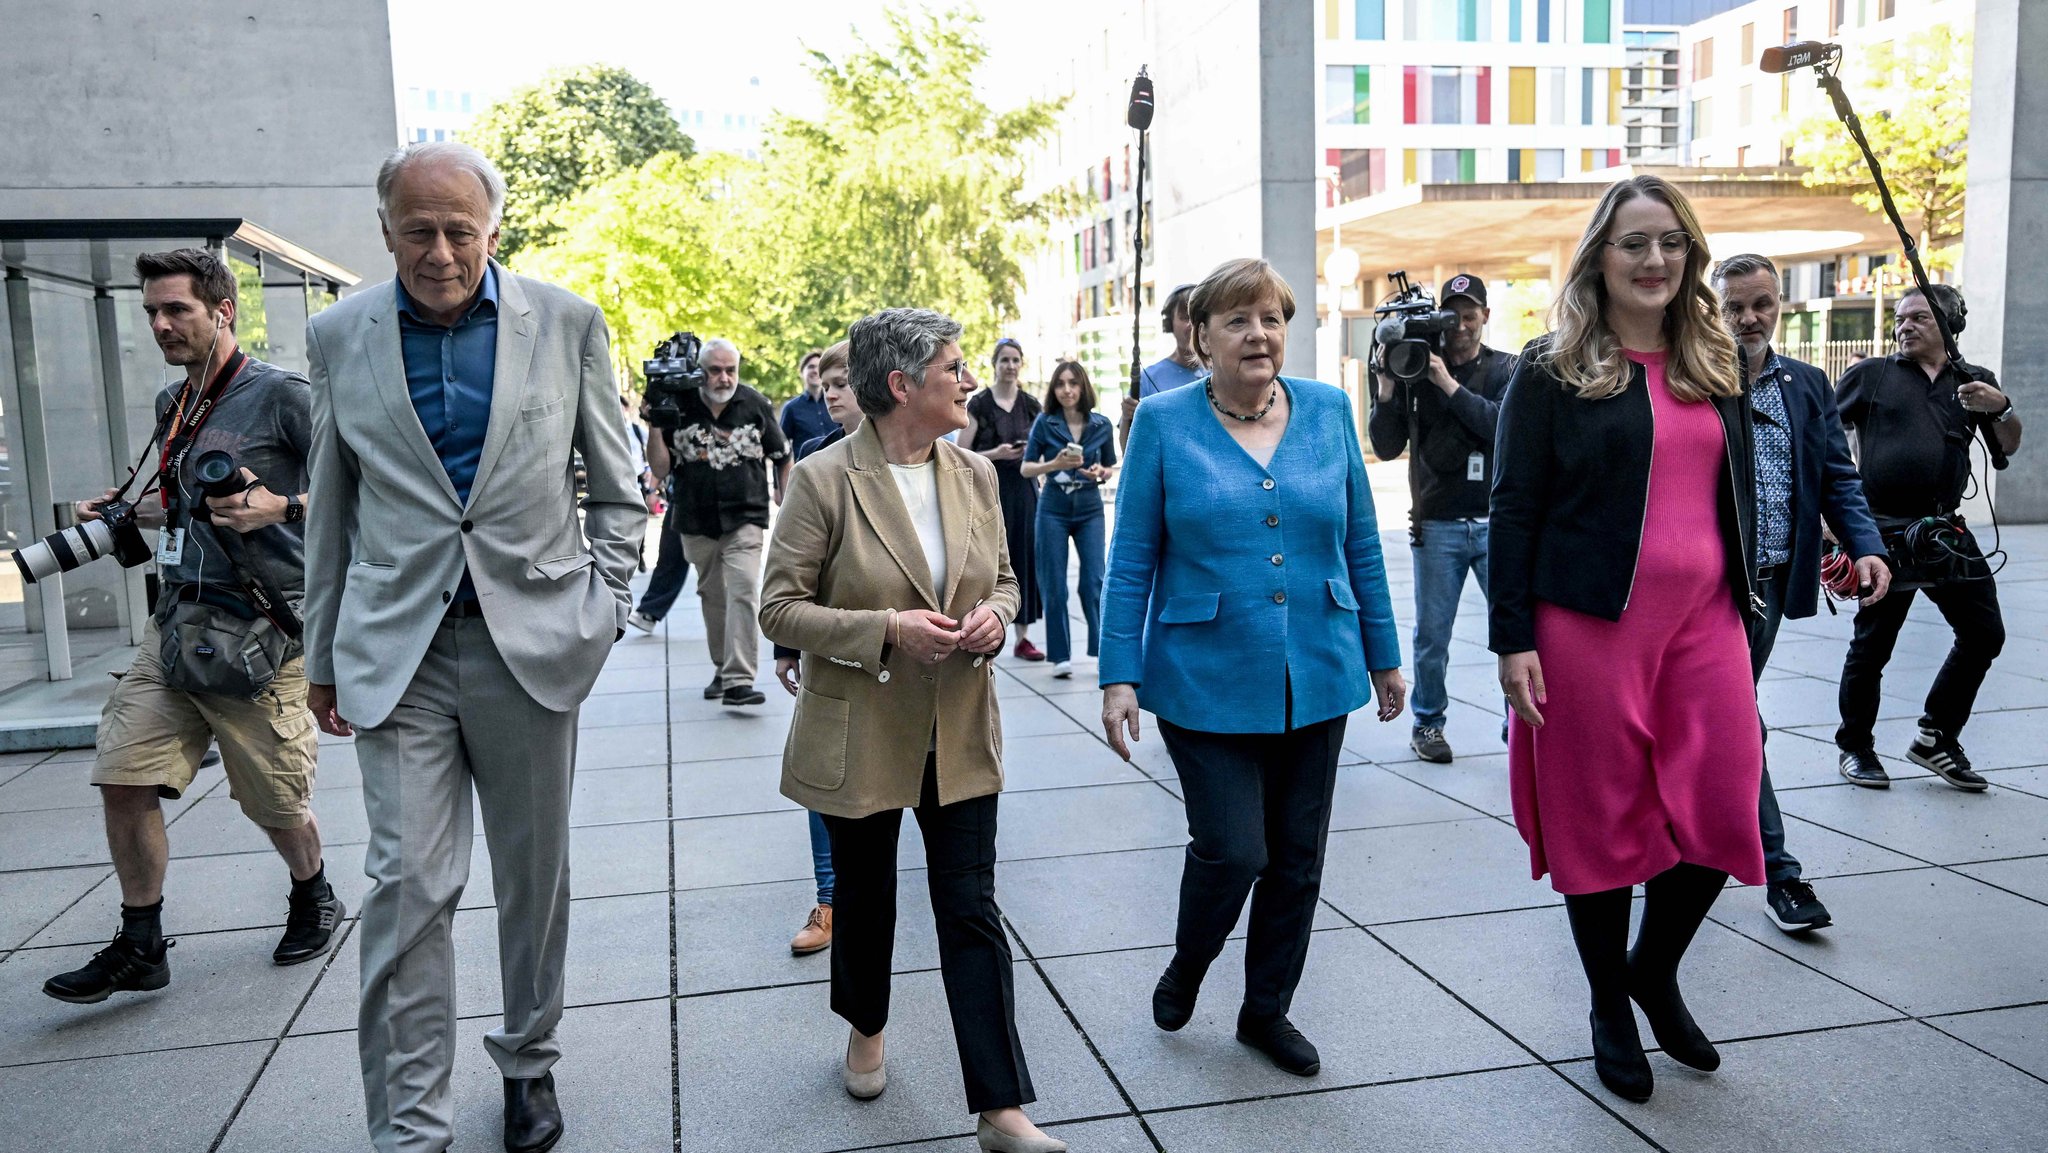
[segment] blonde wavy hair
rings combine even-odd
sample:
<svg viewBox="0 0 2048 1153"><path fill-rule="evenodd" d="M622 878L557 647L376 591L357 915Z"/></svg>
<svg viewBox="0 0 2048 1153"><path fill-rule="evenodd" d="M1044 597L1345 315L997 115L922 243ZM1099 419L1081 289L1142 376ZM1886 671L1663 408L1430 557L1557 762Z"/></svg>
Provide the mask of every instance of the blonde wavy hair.
<svg viewBox="0 0 2048 1153"><path fill-rule="evenodd" d="M1552 375L1583 399L1603 399L1624 393L1631 379L1630 365L1605 317L1609 303L1601 266L1615 215L1621 206L1640 197L1650 197L1671 207L1683 231L1693 238L1677 294L1666 309L1664 327L1667 345L1665 378L1674 396L1687 402L1742 394L1733 338L1721 321L1718 298L1707 281L1712 262L1698 218L1685 197L1670 182L1653 175L1640 175L1611 185L1598 203L1572 259L1563 290L1554 298L1549 315L1551 341L1542 358Z"/></svg>

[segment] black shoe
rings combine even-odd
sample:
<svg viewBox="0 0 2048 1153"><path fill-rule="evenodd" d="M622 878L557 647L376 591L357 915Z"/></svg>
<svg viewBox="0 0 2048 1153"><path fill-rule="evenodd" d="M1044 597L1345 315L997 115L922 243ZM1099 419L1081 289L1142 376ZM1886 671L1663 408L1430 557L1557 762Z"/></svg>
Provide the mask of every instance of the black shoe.
<svg viewBox="0 0 2048 1153"><path fill-rule="evenodd" d="M1169 963L1156 985L1152 1000L1152 1010L1155 1023L1160 1029L1171 1032L1183 1028L1191 1018L1199 991L1199 981L1188 979L1180 974L1174 965Z"/></svg>
<svg viewBox="0 0 2048 1153"><path fill-rule="evenodd" d="M1284 1015L1263 1019L1250 1018L1240 1011L1235 1038L1264 1054L1281 1070L1302 1077L1315 1076L1320 1070L1319 1052Z"/></svg>
<svg viewBox="0 0 2048 1153"><path fill-rule="evenodd" d="M722 695L722 704L728 707L761 705L767 700L764 694L750 684L727 688Z"/></svg>
<svg viewBox="0 0 2048 1153"><path fill-rule="evenodd" d="M1813 888L1798 877L1786 881L1770 883L1767 890L1767 912L1774 924L1781 930L1789 934L1798 934L1830 926L1832 922L1830 914L1814 893Z"/></svg>
<svg viewBox="0 0 2048 1153"><path fill-rule="evenodd" d="M1884 789L1889 787L1890 779L1873 749L1840 751L1839 770L1842 776L1852 784L1872 789Z"/></svg>
<svg viewBox="0 0 2048 1153"><path fill-rule="evenodd" d="M553 1075L549 1072L536 1078L504 1078L505 1108L503 1145L507 1153L542 1153L553 1148L563 1135L564 1126L556 1094Z"/></svg>
<svg viewBox="0 0 2048 1153"><path fill-rule="evenodd" d="M1953 787L1966 791L1983 791L1988 788L1988 782L1974 771L1961 746L1953 738L1922 728L1919 736L1908 749L1907 759L1933 772Z"/></svg>
<svg viewBox="0 0 2048 1153"><path fill-rule="evenodd" d="M1432 763L1447 764L1453 762L1453 753L1440 726L1415 728L1411 737L1411 748L1421 760Z"/></svg>
<svg viewBox="0 0 2048 1153"><path fill-rule="evenodd" d="M1633 1015L1625 1006L1610 1027L1606 1026L1597 1010L1589 1013L1595 1070L1600 1080L1610 1091L1627 1100L1639 1103L1649 1100L1654 1090L1654 1076L1640 1042Z"/></svg>
<svg viewBox="0 0 2048 1153"><path fill-rule="evenodd" d="M345 907L329 884L323 884L321 890L307 897L291 898L284 933L273 953L273 962L280 966L293 965L321 955L327 950L337 929L345 915Z"/></svg>
<svg viewBox="0 0 2048 1153"><path fill-rule="evenodd" d="M114 991L153 991L166 987L170 979L167 951L176 941L165 939L164 950L153 961L138 950L131 938L117 935L108 947L99 951L84 967L47 979L42 990L55 999L76 1004L94 1004L104 1001Z"/></svg>
<svg viewBox="0 0 2048 1153"><path fill-rule="evenodd" d="M1678 988L1675 974L1665 977L1640 975L1632 961L1630 965L1629 997L1641 1008L1659 1047L1671 1058L1694 1069L1710 1072L1721 1064L1718 1052L1697 1025L1684 1003Z"/></svg>
<svg viewBox="0 0 2048 1153"><path fill-rule="evenodd" d="M725 692L716 674L713 679L704 689L703 698L707 700L719 700L724 696Z"/></svg>

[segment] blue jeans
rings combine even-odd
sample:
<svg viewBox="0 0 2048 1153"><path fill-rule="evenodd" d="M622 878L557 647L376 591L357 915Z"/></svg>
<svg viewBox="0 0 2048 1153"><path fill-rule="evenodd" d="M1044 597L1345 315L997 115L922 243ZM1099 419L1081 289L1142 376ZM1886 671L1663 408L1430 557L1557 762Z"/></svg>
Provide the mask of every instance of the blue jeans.
<svg viewBox="0 0 2048 1153"><path fill-rule="evenodd" d="M672 505L669 514L664 517L660 530L658 557L637 611L656 622L663 619L685 587L689 570Z"/></svg>
<svg viewBox="0 0 2048 1153"><path fill-rule="evenodd" d="M1081 607L1088 629L1087 655L1099 654L1099 613L1105 568L1105 529L1104 508L1099 488L1090 486L1069 495L1056 484L1048 484L1040 496L1035 524L1035 545L1037 580L1046 621L1048 659L1055 663L1070 661L1072 644L1067 608L1068 587L1067 574L1068 541L1071 537L1079 554Z"/></svg>
<svg viewBox="0 0 2048 1153"><path fill-rule="evenodd" d="M814 811L808 814L811 850L813 855L817 905L832 906L834 897L835 880L829 831L823 817Z"/></svg>
<svg viewBox="0 0 2048 1153"><path fill-rule="evenodd" d="M1760 834L1765 857L1767 881L1774 884L1802 877L1802 864L1786 850L1784 824L1768 768L1768 752L1761 779L1759 809ZM1780 565L1772 578L1761 582L1758 590L1765 607L1762 616L1750 625L1753 679L1758 681L1768 662L1783 619L1783 604L1790 570Z"/></svg>
<svg viewBox="0 0 2048 1153"><path fill-rule="evenodd" d="M1411 546L1416 602L1416 622L1414 631L1415 683L1411 704L1415 729L1443 727L1449 701L1446 686L1449 645L1462 591L1468 571L1475 575L1483 595L1488 589L1489 526L1481 520L1431 520L1418 523L1419 541Z"/></svg>

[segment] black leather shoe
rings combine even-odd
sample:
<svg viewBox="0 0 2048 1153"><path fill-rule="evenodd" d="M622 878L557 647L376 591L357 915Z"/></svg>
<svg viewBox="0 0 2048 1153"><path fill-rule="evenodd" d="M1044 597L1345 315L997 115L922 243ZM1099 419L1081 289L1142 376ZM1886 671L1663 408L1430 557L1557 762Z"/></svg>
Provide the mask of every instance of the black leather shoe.
<svg viewBox="0 0 2048 1153"><path fill-rule="evenodd" d="M153 960L142 954L129 938L117 935L108 947L101 950L83 967L47 979L42 990L53 998L76 1004L94 1004L104 1001L115 991L152 991L167 987L170 978L167 951L176 941L165 939L164 950Z"/></svg>
<svg viewBox="0 0 2048 1153"><path fill-rule="evenodd" d="M1674 975L1668 977L1644 976L1631 964L1629 996L1643 1011L1659 1047L1671 1058L1689 1067L1703 1071L1713 1071L1721 1065L1718 1052L1695 1022L1684 1003Z"/></svg>
<svg viewBox="0 0 2048 1153"><path fill-rule="evenodd" d="M291 898L284 932L272 955L274 963L281 966L297 964L323 954L328 948L346 912L344 904L335 894L331 885L324 885L320 893L303 899Z"/></svg>
<svg viewBox="0 0 2048 1153"><path fill-rule="evenodd" d="M712 680L703 691L703 699L710 700L719 700L724 694L724 690L717 675L714 675Z"/></svg>
<svg viewBox="0 0 2048 1153"><path fill-rule="evenodd" d="M761 705L767 701L765 695L753 686L739 685L726 689L722 695L722 704L729 707Z"/></svg>
<svg viewBox="0 0 2048 1153"><path fill-rule="evenodd" d="M1595 1070L1600 1080L1610 1091L1627 1100L1639 1103L1649 1101L1654 1089L1653 1073L1641 1045L1633 1014L1624 1003L1611 1026L1605 1024L1597 1010L1589 1013Z"/></svg>
<svg viewBox="0 0 2048 1153"><path fill-rule="evenodd" d="M1191 1018L1199 990L1199 982L1187 979L1170 963L1164 971L1155 988L1152 1000L1152 1010L1155 1023L1160 1029L1171 1032L1183 1028Z"/></svg>
<svg viewBox="0 0 2048 1153"><path fill-rule="evenodd" d="M564 1127L556 1095L554 1079L551 1072L538 1077L525 1079L504 1078L505 1097L504 1146L507 1153L544 1153L554 1147L563 1135Z"/></svg>
<svg viewBox="0 0 2048 1153"><path fill-rule="evenodd" d="M1302 1077L1315 1076L1320 1070L1319 1052L1283 1014L1262 1020L1251 1018L1240 1012L1235 1038L1264 1054L1281 1070Z"/></svg>

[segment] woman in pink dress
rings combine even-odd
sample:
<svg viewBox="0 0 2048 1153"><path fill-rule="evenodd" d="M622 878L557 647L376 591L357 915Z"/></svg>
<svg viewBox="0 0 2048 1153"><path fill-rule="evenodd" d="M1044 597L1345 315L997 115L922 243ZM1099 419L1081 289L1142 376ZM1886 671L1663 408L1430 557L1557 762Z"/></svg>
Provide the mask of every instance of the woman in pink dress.
<svg viewBox="0 0 2048 1153"><path fill-rule="evenodd" d="M1552 333L1529 344L1502 404L1491 507L1491 647L1498 655L1501 685L1513 704L1508 756L1516 823L1530 849L1532 873L1561 892L1590 989L1595 1069L1608 1088L1628 1100L1647 1100L1654 1084L1629 1002L1639 1005L1666 1055L1698 1070L1718 1067L1719 1056L1686 1009L1676 978L1680 960L1728 876L1762 885L1764 872L1754 801L1763 760L1745 629L1754 604L1752 434L1732 340L1719 322L1700 225L1681 193L1660 178L1646 175L1614 184L1598 204L1552 310ZM1641 927L1633 949L1627 939L1633 885L1646 890Z"/></svg>

